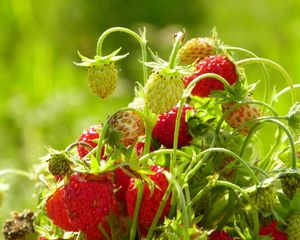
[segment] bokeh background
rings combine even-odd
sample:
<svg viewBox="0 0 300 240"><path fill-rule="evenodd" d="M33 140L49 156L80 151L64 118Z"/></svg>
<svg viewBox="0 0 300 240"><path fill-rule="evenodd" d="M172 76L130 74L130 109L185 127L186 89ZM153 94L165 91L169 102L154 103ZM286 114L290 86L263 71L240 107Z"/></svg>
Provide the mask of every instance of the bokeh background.
<svg viewBox="0 0 300 240"><path fill-rule="evenodd" d="M296 0L283 1L265 0L253 0L249 1L231 0L214 1L202 0L153 0L149 1L127 0L21 0L0 0L0 156L0 169L12 168L32 171L34 165L40 162L39 158L47 153L45 146L49 145L56 149L63 149L77 138L85 128L92 124L104 121L107 115L128 104L133 99L135 81L142 79L141 63L136 59L140 58L140 46L134 39L123 33L116 33L107 38L104 47L104 53L109 53L122 45L123 52L131 52L127 58L119 62L120 73L121 77L118 88L114 95L106 100L101 100L89 92L85 77L85 70L74 65L73 61L80 61L76 50L89 57L94 57L97 39L103 31L111 27L120 26L127 27L135 31L146 26L149 46L159 53L161 57L167 59L172 43L172 34L184 28L188 38L199 36L210 36L212 28L216 26L221 40L229 45L247 48L260 56L271 59L281 64L289 73L295 82L299 83L300 73L299 61L300 57L300 2ZM33 194L34 183L21 176L11 175L2 177L2 182L9 183L10 187L0 208L0 228L11 210L21 211L25 208L34 210L36 200ZM286 85L281 76L274 73L271 77L280 89ZM283 113L287 112L289 103L282 101L279 105ZM261 78L261 72L252 69L255 82Z"/></svg>

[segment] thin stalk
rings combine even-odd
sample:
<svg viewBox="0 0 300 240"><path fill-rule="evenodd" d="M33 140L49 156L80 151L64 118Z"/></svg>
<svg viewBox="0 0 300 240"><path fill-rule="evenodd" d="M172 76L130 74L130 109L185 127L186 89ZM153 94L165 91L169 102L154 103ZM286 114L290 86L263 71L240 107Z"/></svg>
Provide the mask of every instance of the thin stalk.
<svg viewBox="0 0 300 240"><path fill-rule="evenodd" d="M184 195L182 191L181 187L171 173L166 172L165 174L169 182L169 183L173 184L175 188L178 195L179 199L178 198L181 208L182 215L183 221L183 240L188 240L190 239L188 230L190 226L189 215L188 216L187 206Z"/></svg>
<svg viewBox="0 0 300 240"><path fill-rule="evenodd" d="M279 92L273 97L273 102L272 100L271 105L274 105L275 101L276 103L280 97L287 92L291 90L290 89L291 87L289 86L283 89ZM294 84L293 87L294 89L299 88L300 88L300 84Z"/></svg>
<svg viewBox="0 0 300 240"><path fill-rule="evenodd" d="M106 240L110 240L110 237L106 231L102 224L98 224L100 225L98 226L100 230L104 236Z"/></svg>
<svg viewBox="0 0 300 240"><path fill-rule="evenodd" d="M138 189L137 200L136 199L136 204L134 212L133 221L130 230L130 240L135 240L136 236L137 227L138 223L138 217L139 215L140 207L142 200L144 187L144 183L140 182Z"/></svg>
<svg viewBox="0 0 300 240"><path fill-rule="evenodd" d="M161 149L157 150L153 152L151 152L141 157L139 160L141 162L147 161L149 158L164 154L173 154L173 149ZM177 150L177 154L188 159L192 159L192 156L189 154L180 150Z"/></svg>
<svg viewBox="0 0 300 240"><path fill-rule="evenodd" d="M296 93L294 88L293 87L294 84L292 80L289 75L284 68L277 63L271 60L263 58L247 58L249 59L244 59L237 62L236 63L237 65L244 66L250 64L257 63L261 63L266 64L271 66L280 72L284 78L287 82L290 87L290 91L292 100L292 104L294 104L296 99Z"/></svg>
<svg viewBox="0 0 300 240"><path fill-rule="evenodd" d="M248 202L250 204L253 216L253 222L254 226L253 227L254 239L256 239L258 235L259 229L259 224L258 213L255 205L252 200L251 200L249 196L243 189L236 185L232 183L226 181L222 181L218 180L217 179L216 186L225 186L232 189L232 190L237 191L243 195Z"/></svg>
<svg viewBox="0 0 300 240"><path fill-rule="evenodd" d="M166 204L172 191L171 185L170 183L163 197L155 216L151 225L148 231L146 238L146 240L151 240L153 233L155 227L159 219Z"/></svg>
<svg viewBox="0 0 300 240"><path fill-rule="evenodd" d="M25 177L29 179L30 180L34 180L34 179L33 175L26 171L17 169L3 169L5 170L0 170L0 176L11 174L13 174Z"/></svg>
<svg viewBox="0 0 300 240"><path fill-rule="evenodd" d="M147 62L147 50L146 43L147 45L146 34L146 28L144 28L144 30L141 34L141 36L139 35L135 32L127 28L121 27L113 27L115 28L111 28L103 32L101 36L99 38L97 44L97 50L96 52L98 56L102 56L102 46L105 38L110 34L114 32L123 32L128 34L135 38L140 44L141 45L142 57L142 61L143 63ZM147 65L146 67L144 63L143 66L143 79L144 85L148 78L148 72Z"/></svg>
<svg viewBox="0 0 300 240"><path fill-rule="evenodd" d="M211 148L203 151L197 155L196 159L200 159L202 155L203 155L209 152L220 152L225 153L232 156L236 159L240 161L240 162L245 168L248 172L251 178L256 185L259 185L260 183L258 179L252 170L246 162L239 156L233 152L227 149L221 148ZM191 171L187 173L186 178L187 180L191 178L196 172L203 163L202 161L199 161L196 165Z"/></svg>
<svg viewBox="0 0 300 240"><path fill-rule="evenodd" d="M184 35L183 32L179 32L175 34L175 42L174 42L172 50L169 58L168 67L171 69L173 69L175 66L177 54L178 51Z"/></svg>
<svg viewBox="0 0 300 240"><path fill-rule="evenodd" d="M272 92L268 89L271 89L271 82L269 80L269 75L266 67L265 64L262 64L262 68L264 75L265 82L264 95L264 99L263 101L267 103L269 102L269 92ZM252 52L246 49L238 47L226 46L223 47L227 50L233 51L237 51L245 53L255 58L258 58L258 56Z"/></svg>

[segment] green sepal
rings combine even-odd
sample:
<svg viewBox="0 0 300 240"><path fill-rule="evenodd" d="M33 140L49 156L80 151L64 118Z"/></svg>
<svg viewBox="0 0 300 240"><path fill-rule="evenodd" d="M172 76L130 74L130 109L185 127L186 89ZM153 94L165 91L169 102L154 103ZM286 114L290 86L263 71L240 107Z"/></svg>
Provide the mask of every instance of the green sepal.
<svg viewBox="0 0 300 240"><path fill-rule="evenodd" d="M121 49L121 47L120 47L112 53L108 55L103 57L101 56L95 56L94 59L90 59L84 56L78 51L78 54L82 61L83 62L79 63L74 62L75 65L80 66L86 67L95 66L111 62L118 61L121 59L125 58L129 53L127 53L123 55L117 55Z"/></svg>

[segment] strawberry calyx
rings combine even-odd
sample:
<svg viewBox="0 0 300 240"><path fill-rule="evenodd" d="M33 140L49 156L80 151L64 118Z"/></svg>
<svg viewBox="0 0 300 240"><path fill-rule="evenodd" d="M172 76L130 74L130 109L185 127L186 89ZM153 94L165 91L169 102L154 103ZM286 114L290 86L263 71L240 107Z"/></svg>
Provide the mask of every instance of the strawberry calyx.
<svg viewBox="0 0 300 240"><path fill-rule="evenodd" d="M129 53L122 55L117 56L117 55L121 49L121 47L119 48L109 55L103 57L101 56L96 55L94 58L95 59L90 59L84 56L78 51L78 54L82 61L83 62L79 63L74 62L74 64L78 66L89 67L102 65L117 61L122 59L126 57Z"/></svg>

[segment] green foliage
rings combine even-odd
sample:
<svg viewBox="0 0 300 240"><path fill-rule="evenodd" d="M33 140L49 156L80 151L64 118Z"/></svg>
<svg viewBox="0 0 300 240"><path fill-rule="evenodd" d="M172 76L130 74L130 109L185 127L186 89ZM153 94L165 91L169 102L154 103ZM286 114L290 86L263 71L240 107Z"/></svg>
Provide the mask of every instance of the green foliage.
<svg viewBox="0 0 300 240"><path fill-rule="evenodd" d="M0 168L12 168L31 169L32 165L39 162L38 157L44 155L46 151L45 145L48 144L58 149L63 149L71 142L75 141L83 129L96 122L104 121L107 115L128 104L132 99L134 82L142 79L141 64L135 60L140 54L139 45L121 33L105 43L108 54L121 45L126 53L129 49L136 49L119 65L121 78L117 92L109 100L101 100L89 93L84 70L74 67L73 62L78 60L76 50L86 53L92 58L95 54L94 47L99 34L109 27L122 26L136 29L147 25L150 48L167 54L171 46L169 36L184 28L190 35L186 37L209 35L212 27L216 26L221 38L226 42L252 50L260 56L265 56L282 64L295 80L300 76L300 69L298 63L300 52L298 45L300 38L298 27L300 20L298 12L300 1L228 1L209 1L197 0L186 1L174 0L141 2L136 0L122 1L123 0L91 1L78 0L50 1L26 0L22 1L12 0L0 1L0 79L1 83L0 100ZM6 177L4 181L10 183L11 189L7 194L0 209L0 224L8 216L10 211L33 207L37 201L32 194L33 184L21 177ZM279 90L286 84L275 75L271 74L272 83ZM279 101L276 105L280 114L282 109L286 110L286 101ZM254 68L249 70L252 76L261 70ZM274 139L267 138L261 141L269 143ZM256 94L258 99L262 93L257 90ZM19 196L22 201L15 201L15 196ZM261 79L254 78L251 82L256 82Z"/></svg>

